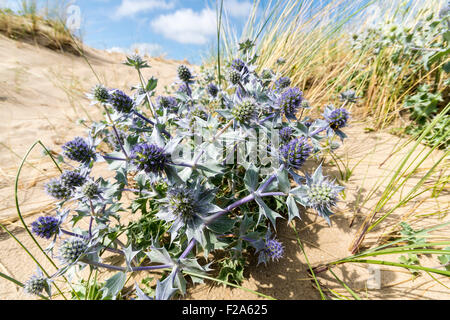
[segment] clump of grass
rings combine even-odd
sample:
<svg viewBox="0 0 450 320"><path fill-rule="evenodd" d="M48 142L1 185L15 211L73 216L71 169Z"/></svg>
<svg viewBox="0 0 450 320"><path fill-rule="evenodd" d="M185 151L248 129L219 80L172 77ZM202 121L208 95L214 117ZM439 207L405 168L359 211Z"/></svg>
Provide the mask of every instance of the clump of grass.
<svg viewBox="0 0 450 320"><path fill-rule="evenodd" d="M404 103L408 96L415 94L419 85L429 84L433 88L433 92L444 92L442 101L439 105L438 111L445 107L449 96L444 91L447 86L444 69L448 69L448 35L444 33L446 24L446 17L438 13L443 1L426 2L421 0L407 1L388 1L384 2L360 0L355 1L341 0L328 1L324 4L310 0L286 0L274 2L263 8L259 1L255 1L253 10L241 36L241 40L248 38L258 41L253 51L259 53L258 62L260 70L267 68L277 68L282 73L290 77L293 85L299 86L306 94L313 105L321 105L337 98L337 94L343 90L354 89L358 95L363 97L359 106L351 112L373 120L375 129L384 128L395 122L400 123L405 111ZM236 32L224 22L223 39L223 53L226 58L235 55ZM277 61L280 56L285 60L284 65L278 65Z"/></svg>
<svg viewBox="0 0 450 320"><path fill-rule="evenodd" d="M35 2L31 2L23 1L22 8L19 12L15 12L9 9L0 9L0 33L12 39L28 42L55 50L71 53L77 55L81 55L73 41L80 42L65 25L64 19L58 17L58 14L54 17L50 16L48 7L43 14L37 13L37 8Z"/></svg>

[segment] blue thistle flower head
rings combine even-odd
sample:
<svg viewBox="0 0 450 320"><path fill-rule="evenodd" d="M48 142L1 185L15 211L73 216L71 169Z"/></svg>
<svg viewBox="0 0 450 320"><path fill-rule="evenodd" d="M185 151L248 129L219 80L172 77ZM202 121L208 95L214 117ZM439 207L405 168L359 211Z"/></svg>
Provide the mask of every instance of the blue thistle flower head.
<svg viewBox="0 0 450 320"><path fill-rule="evenodd" d="M322 165L319 165L312 176L306 175L306 185L303 185L293 190L293 192L299 199L301 204L307 207L310 207L316 210L321 217L325 218L328 223L331 224L330 217L333 213L330 209L335 206L338 198L338 194L345 188L338 185L323 176L322 169Z"/></svg>
<svg viewBox="0 0 450 320"><path fill-rule="evenodd" d="M101 192L100 188L99 188L98 184L92 181L88 181L82 186L81 190L82 194L86 197L90 199L93 199L99 196Z"/></svg>
<svg viewBox="0 0 450 320"><path fill-rule="evenodd" d="M323 115L325 119L328 123L330 128L334 130L337 130L342 128L346 126L350 115L348 111L344 108L333 109L331 108L327 108L324 113Z"/></svg>
<svg viewBox="0 0 450 320"><path fill-rule="evenodd" d="M68 158L75 161L85 164L89 163L95 157L95 153L92 148L82 137L77 137L62 146L63 154Z"/></svg>
<svg viewBox="0 0 450 320"><path fill-rule="evenodd" d="M168 190L167 196L168 198L168 206L170 211L181 219L185 221L191 218L195 215L196 211L195 195L194 191L184 186L174 186Z"/></svg>
<svg viewBox="0 0 450 320"><path fill-rule="evenodd" d="M158 106L166 109L170 111L176 111L176 110L178 103L176 99L176 98L169 96L158 96L157 101Z"/></svg>
<svg viewBox="0 0 450 320"><path fill-rule="evenodd" d="M231 69L232 69L242 74L244 73L248 73L248 68L243 60L237 58L233 60L231 64Z"/></svg>
<svg viewBox="0 0 450 320"><path fill-rule="evenodd" d="M274 237L273 238L269 229L266 234L263 238L252 240L251 238L247 238L250 242L250 244L255 248L257 253L259 252L258 261L258 265L261 263L267 264L267 262L281 259L284 255L284 248L281 242Z"/></svg>
<svg viewBox="0 0 450 320"><path fill-rule="evenodd" d="M228 78L232 85L238 85L241 80L241 73L233 69L233 70L230 71L228 75Z"/></svg>
<svg viewBox="0 0 450 320"><path fill-rule="evenodd" d="M301 106L303 98L303 93L297 88L289 88L283 92L277 101L278 108L280 109L281 113L285 115L287 119L296 119L296 113L299 107Z"/></svg>
<svg viewBox="0 0 450 320"><path fill-rule="evenodd" d="M284 253L284 248L281 242L280 242L274 238L272 239L266 239L265 245L264 252L268 258L273 260L277 260L283 257Z"/></svg>
<svg viewBox="0 0 450 320"><path fill-rule="evenodd" d="M269 81L267 80L272 80L272 79L274 75L273 71L270 69L266 69L262 70L261 74L261 78L264 80Z"/></svg>
<svg viewBox="0 0 450 320"><path fill-rule="evenodd" d="M291 81L289 77L281 77L275 81L275 89L280 92L286 88L287 88L291 85Z"/></svg>
<svg viewBox="0 0 450 320"><path fill-rule="evenodd" d="M214 83L210 83L209 85L208 83L207 89L206 87L208 93L213 97L216 97L218 93L219 89L218 88Z"/></svg>
<svg viewBox="0 0 450 320"><path fill-rule="evenodd" d="M110 96L109 92L107 88L100 84L97 84L92 90L92 92L91 97L96 101L103 103L107 103L109 100Z"/></svg>
<svg viewBox="0 0 450 320"><path fill-rule="evenodd" d="M163 171L167 164L169 160L169 155L164 152L164 150L155 144L146 143L142 143L137 145L132 149L131 156L132 162L137 166L139 170L142 170L148 173L152 173L159 174Z"/></svg>
<svg viewBox="0 0 450 320"><path fill-rule="evenodd" d="M280 130L279 135L282 143L287 143L292 139L293 133L293 129L290 127L285 127Z"/></svg>
<svg viewBox="0 0 450 320"><path fill-rule="evenodd" d="M240 102L235 104L231 112L231 113L236 120L241 123L248 124L257 117L258 107L256 102L252 99L245 99Z"/></svg>
<svg viewBox="0 0 450 320"><path fill-rule="evenodd" d="M121 90L116 89L116 90L111 91L110 96L108 101L111 105L117 112L126 114L131 112L133 110L134 106L134 102L132 98L131 98Z"/></svg>
<svg viewBox="0 0 450 320"><path fill-rule="evenodd" d="M295 168L300 168L311 154L313 150L312 146L308 144L307 139L301 137L296 139L295 139L286 144L281 146L280 152L283 157L285 162L289 165Z"/></svg>
<svg viewBox="0 0 450 320"><path fill-rule="evenodd" d="M218 208L212 204L214 200L214 194L212 190L206 190L197 180L185 184L169 186L166 197L161 201L163 205L156 215L158 218L172 224L169 230L172 240L174 240L182 228L190 241L193 237L201 243L203 242L202 237L198 236L202 233L204 223L211 211Z"/></svg>
<svg viewBox="0 0 450 320"><path fill-rule="evenodd" d="M59 233L59 229L60 221L59 219L51 216L41 216L31 224L32 230L33 233L42 238L49 239L53 236Z"/></svg>
<svg viewBox="0 0 450 320"><path fill-rule="evenodd" d="M196 122L196 117L205 120L207 119L207 114L204 109L200 106L196 105L189 110L186 116L187 116L187 119L189 119L189 124L191 128Z"/></svg>
<svg viewBox="0 0 450 320"><path fill-rule="evenodd" d="M74 263L84 254L85 254L88 248L88 244L86 240L76 237L71 237L71 238L64 240L61 245L59 249L59 256L60 260L64 263Z"/></svg>
<svg viewBox="0 0 450 320"><path fill-rule="evenodd" d="M34 275L24 283L24 289L25 293L32 295L40 295L43 291L48 289L49 287L47 280L47 279L42 276L38 275Z"/></svg>
<svg viewBox="0 0 450 320"><path fill-rule="evenodd" d="M58 179L53 179L46 183L45 186L45 190L47 194L58 200L66 200L71 197L72 193L72 190Z"/></svg>
<svg viewBox="0 0 450 320"><path fill-rule="evenodd" d="M177 69L177 71L179 79L186 83L187 83L191 82L193 77L191 72L188 67L184 65L180 65Z"/></svg>
<svg viewBox="0 0 450 320"><path fill-rule="evenodd" d="M86 175L77 170L73 170L73 171L66 170L61 174L60 179L61 183L69 188L73 190L76 187L78 187L82 185L86 180Z"/></svg>

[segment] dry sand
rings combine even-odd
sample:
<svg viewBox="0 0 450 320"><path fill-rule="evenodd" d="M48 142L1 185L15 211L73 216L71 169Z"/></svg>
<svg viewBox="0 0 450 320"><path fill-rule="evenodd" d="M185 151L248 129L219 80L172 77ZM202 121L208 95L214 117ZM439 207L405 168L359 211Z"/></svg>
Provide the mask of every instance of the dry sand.
<svg viewBox="0 0 450 320"><path fill-rule="evenodd" d="M46 268L54 270L34 245L17 219L14 201L14 179L21 159L29 148L38 138L49 148L59 152L62 144L77 135L84 135L85 128L76 121L81 118L101 118L99 110L90 106L84 95L97 82L90 68L83 59L12 40L0 35L0 175L0 221L36 255ZM304 245L305 253L311 265L316 266L350 255L349 248L358 228L375 203L387 182L383 183L371 200L361 205L362 199L369 194L373 186L389 175L407 149L391 157L384 165L380 165L398 144L404 141L385 132L365 133L363 123L354 122L346 131L350 137L338 153L352 167L356 165L353 174L346 185L346 199L340 203L331 228L326 222L311 211L301 212L302 218L294 223ZM278 237L284 244L286 251L285 258L266 267L253 264L248 267L243 287L280 299L321 299L319 294L307 272L308 268L303 252L299 248L294 231L281 219L278 223ZM422 272L417 278L407 270L382 266L379 270L381 274L381 289L367 289L367 280L370 276L368 265L349 264L332 269L336 274L363 298L376 299L450 299L450 279L443 276L434 276L439 282ZM28 224L38 215L50 212L53 202L43 191L43 183L57 174L47 157L37 148L31 154L24 168L19 185L19 202ZM365 239L364 246L376 244L380 235L402 220L408 221L416 230L448 221L449 197L448 188L436 199L426 192L398 210ZM88 49L88 57L94 69L107 86L127 89L138 80L134 70L121 64L124 59L123 55ZM35 264L13 239L0 231L0 271L23 282L35 271ZM260 299L252 293L239 289L230 289L209 282L189 289L187 299ZM179 62L153 58L149 60L152 68L144 71L145 76L153 75L159 79L159 93L174 80ZM0 299L30 299L12 283L0 278ZM319 275L321 287L349 296L328 271ZM449 227L432 232L433 240L449 239ZM422 265L436 267L439 263L435 256L420 256ZM423 168L429 168L441 153L436 151L423 163ZM404 187L405 194L420 178L422 171ZM339 174L335 167L326 167L326 172L331 175ZM398 261L396 255L384 259ZM393 199L386 207L392 206L397 199ZM148 275L138 274L136 280ZM429 216L425 215L436 212L442 213Z"/></svg>

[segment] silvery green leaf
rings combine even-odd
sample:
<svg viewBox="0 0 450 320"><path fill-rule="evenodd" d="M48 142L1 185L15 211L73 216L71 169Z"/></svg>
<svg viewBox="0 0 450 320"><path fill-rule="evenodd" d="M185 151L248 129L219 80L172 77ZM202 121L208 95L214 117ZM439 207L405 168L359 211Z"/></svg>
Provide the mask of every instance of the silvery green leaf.
<svg viewBox="0 0 450 320"><path fill-rule="evenodd" d="M290 195L292 195L296 201L302 205L302 206L307 207L309 204L307 199L307 195L308 189L306 185L301 185L295 188L290 191Z"/></svg>
<svg viewBox="0 0 450 320"><path fill-rule="evenodd" d="M203 267L198 263L197 259L187 258L183 258L185 259L180 259L181 269L184 270L190 271L195 273L204 274L208 271L210 271L211 270L208 265L204 267Z"/></svg>
<svg viewBox="0 0 450 320"><path fill-rule="evenodd" d="M161 282L157 281L154 300L168 300L179 290L173 287L172 282L173 282L172 277L167 277L166 279Z"/></svg>
<svg viewBox="0 0 450 320"><path fill-rule="evenodd" d="M275 230L276 228L276 219L278 218L282 218L282 216L268 207L263 200L259 197L255 197L255 200L258 204L260 208L260 216L263 215L270 220L274 228Z"/></svg>
<svg viewBox="0 0 450 320"><path fill-rule="evenodd" d="M187 224L186 232L186 236L187 236L189 241L193 238L200 244L203 246L205 245L206 241L204 234L204 229L205 225L201 219L191 219Z"/></svg>
<svg viewBox="0 0 450 320"><path fill-rule="evenodd" d="M290 183L289 179L288 172L287 170L282 170L278 175L277 177L278 181L278 187L282 192L286 193L286 194L290 192L291 186L290 188Z"/></svg>
<svg viewBox="0 0 450 320"><path fill-rule="evenodd" d="M322 162L316 169L312 177L313 180L319 182L321 182L323 179L323 177Z"/></svg>
<svg viewBox="0 0 450 320"><path fill-rule="evenodd" d="M164 169L165 174L166 172L167 177L171 183L172 184L177 184L184 183L184 182L178 175L176 169L172 166L166 166Z"/></svg>
<svg viewBox="0 0 450 320"><path fill-rule="evenodd" d="M193 171L192 168L188 167L184 168L178 172L179 179L180 178L185 182L187 182L191 176Z"/></svg>
<svg viewBox="0 0 450 320"><path fill-rule="evenodd" d="M145 294L140 288L136 282L135 283L135 288L136 294L138 298L137 300L153 300L153 299ZM159 281L157 284L158 285Z"/></svg>
<svg viewBox="0 0 450 320"><path fill-rule="evenodd" d="M103 293L102 298L110 297L114 300L115 300L117 296L122 289L125 284L126 280L126 273L122 272L119 272L113 276L105 281L105 283L104 288L103 286L101 290Z"/></svg>
<svg viewBox="0 0 450 320"><path fill-rule="evenodd" d="M218 218L205 226L213 232L219 234L224 234L231 231L230 230L234 227L235 221L229 218L225 215L223 215Z"/></svg>
<svg viewBox="0 0 450 320"><path fill-rule="evenodd" d="M166 294L166 295L171 291L167 289L173 288L172 283L180 290L183 295L186 293L186 281L184 277L180 271L178 266L174 266L171 273L163 282L167 280L170 284L167 283L162 286L161 294Z"/></svg>
<svg viewBox="0 0 450 320"><path fill-rule="evenodd" d="M177 137L172 139L171 139L164 148L164 151L169 154L172 154L175 150L183 138L184 137Z"/></svg>
<svg viewBox="0 0 450 320"><path fill-rule="evenodd" d="M175 264L170 255L164 247L161 248L151 247L151 250L148 252L146 252L147 257L148 256L152 263L160 263L166 265L173 265Z"/></svg>
<svg viewBox="0 0 450 320"><path fill-rule="evenodd" d="M197 164L196 168L197 167L200 170L215 174L219 174L222 173L222 167L220 164L211 161L204 164Z"/></svg>
<svg viewBox="0 0 450 320"><path fill-rule="evenodd" d="M139 188L145 188L146 185L148 180L147 177L147 175L143 173L139 173L135 176L135 180Z"/></svg>
<svg viewBox="0 0 450 320"><path fill-rule="evenodd" d="M127 265L127 268L130 272L132 269L131 263L134 258L140 251L141 250L133 251L132 249L132 245L130 244L129 246L124 248L123 251L125 256L125 260Z"/></svg>
<svg viewBox="0 0 450 320"><path fill-rule="evenodd" d="M335 134L341 139L342 142L346 137L347 139L347 135L342 131L338 129L339 130L335 130ZM336 149L340 146L338 145L335 149Z"/></svg>
<svg viewBox="0 0 450 320"><path fill-rule="evenodd" d="M296 217L300 218L299 212L296 201L294 200L293 196L289 195L287 198L286 202L288 209L288 222L290 222Z"/></svg>
<svg viewBox="0 0 450 320"><path fill-rule="evenodd" d="M248 168L245 174L244 178L244 182L247 188L250 192L254 192L257 189L259 176L259 169L252 163Z"/></svg>
<svg viewBox="0 0 450 320"><path fill-rule="evenodd" d="M163 148L165 147L164 138L162 137L161 130L157 127L159 126L154 126L150 139L151 143L156 144L158 147Z"/></svg>
<svg viewBox="0 0 450 320"><path fill-rule="evenodd" d="M145 89L146 89L147 93L148 92L152 91L157 87L158 81L159 80L153 77L151 77L148 81Z"/></svg>

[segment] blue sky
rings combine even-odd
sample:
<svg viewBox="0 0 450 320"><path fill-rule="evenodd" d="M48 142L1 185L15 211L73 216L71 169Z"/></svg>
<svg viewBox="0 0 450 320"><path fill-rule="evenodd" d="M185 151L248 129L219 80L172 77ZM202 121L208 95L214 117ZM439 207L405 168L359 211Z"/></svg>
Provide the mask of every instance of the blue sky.
<svg viewBox="0 0 450 320"><path fill-rule="evenodd" d="M72 3L79 6L81 14L80 31L84 42L88 45L96 48L127 52L136 48L153 56L165 55L166 57L181 60L185 58L194 63L201 63L201 58L205 56L213 44L216 33L216 21L215 0L77 0ZM242 28L252 7L253 0L224 0L231 23L238 29Z"/></svg>
<svg viewBox="0 0 450 320"><path fill-rule="evenodd" d="M213 47L216 34L216 0L26 0L30 2L36 1L40 8L47 6L52 7L59 6L59 13L64 13L68 16L79 16L79 27L75 32L89 46L100 49L130 53L136 49L151 56L164 56L168 58L180 60L186 59L195 64L200 64ZM253 0L224 0L225 11L230 25L239 36L253 6ZM22 0L0 0L0 7L6 6L18 11ZM311 0L317 8L311 10L310 15L332 0ZM258 9L260 14L269 3L280 3L275 0L260 0ZM376 1L374 0L355 0L361 6L365 3ZM353 0L345 0L343 6L348 6ZM439 2L444 0L428 0Z"/></svg>
<svg viewBox="0 0 450 320"><path fill-rule="evenodd" d="M216 32L216 0L36 0L39 7L46 6L53 7L57 5L69 15L80 12L80 27L75 33L81 36L84 42L91 47L115 51L130 52L137 47L142 53L147 53L152 56L164 55L168 58L180 60L187 59L193 63L199 63L213 45ZM253 6L253 0L224 0L224 5L231 23L237 30L241 30ZM0 0L0 7L9 7L17 11L22 0Z"/></svg>

